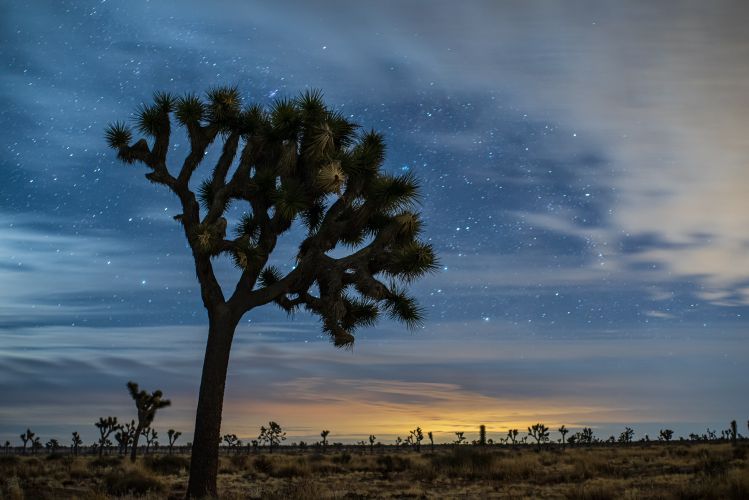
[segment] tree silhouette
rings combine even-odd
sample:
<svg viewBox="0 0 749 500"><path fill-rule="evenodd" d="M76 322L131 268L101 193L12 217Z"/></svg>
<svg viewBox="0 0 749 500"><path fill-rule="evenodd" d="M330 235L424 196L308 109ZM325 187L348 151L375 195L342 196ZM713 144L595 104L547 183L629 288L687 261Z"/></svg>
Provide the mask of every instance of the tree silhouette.
<svg viewBox="0 0 749 500"><path fill-rule="evenodd" d="M430 450L433 454L434 450L434 445L433 432L431 431L428 432L428 437L430 441Z"/></svg>
<svg viewBox="0 0 749 500"><path fill-rule="evenodd" d="M173 447L177 440L181 435L182 433L173 429L169 429L167 433L169 445L169 453L171 456L173 449Z"/></svg>
<svg viewBox="0 0 749 500"><path fill-rule="evenodd" d="M10 441L6 440L4 444L4 449L5 455L9 455L9 452L11 445Z"/></svg>
<svg viewBox="0 0 749 500"><path fill-rule="evenodd" d="M138 443L141 433L152 424L157 410L168 406L172 403L168 400L162 399L163 394L159 389L150 394L144 390L140 390L137 383L130 381L127 384L128 390L136 405L138 422L132 439L131 460L133 463L136 459Z"/></svg>
<svg viewBox="0 0 749 500"><path fill-rule="evenodd" d="M358 126L325 105L320 91L310 91L294 100L278 100L268 112L256 104L243 110L238 89L225 87L209 90L206 101L191 93L177 99L166 93L155 93L153 104L141 106L137 118L137 130L149 138L134 141L130 128L120 121L107 127L106 140L124 163L141 163L148 168L147 179L170 189L180 201L182 213L175 217L181 224L192 254L209 325L196 417L187 497L217 496L216 480L222 408L229 356L234 332L244 313L272 302L291 313L302 307L321 318L323 329L338 347L351 346L356 328L373 325L382 311L414 328L421 323L422 310L405 291L405 284L437 268L433 247L418 240L422 224L413 208L418 196L418 184L411 174L392 176L381 171L385 152L383 137L374 131L357 135ZM268 263L279 238L299 218L307 231L299 246L294 267L286 274ZM178 172L167 165L172 115L186 128L190 150ZM219 256L231 257L238 268L240 276L228 300L215 276L212 259ZM193 175L217 137L223 142L221 153L210 175L202 182L198 195L190 188ZM246 210L233 239L227 237L226 210L232 202L243 203ZM329 255L331 249L352 246L351 254L339 257Z"/></svg>
<svg viewBox="0 0 749 500"><path fill-rule="evenodd" d="M485 446L486 444L486 426L482 424L481 426L480 424L479 441L479 445L481 446Z"/></svg>
<svg viewBox="0 0 749 500"><path fill-rule="evenodd" d="M670 442L673 436L673 430L667 429L661 429L659 433L659 440L665 441L666 442Z"/></svg>
<svg viewBox="0 0 749 500"><path fill-rule="evenodd" d="M118 452L120 456L124 456L127 452L127 450L130 440L130 436L126 430L121 426L117 430L114 435L116 441L118 445Z"/></svg>
<svg viewBox="0 0 749 500"><path fill-rule="evenodd" d="M519 433L518 429L510 429L509 428L507 437L510 441L513 446L517 444L517 437Z"/></svg>
<svg viewBox="0 0 749 500"><path fill-rule="evenodd" d="M109 441L108 438L111 433L115 431L119 428L117 421L117 417L112 417L110 416L105 419L104 417L100 417L99 422L96 422L95 425L99 430L100 434L99 445L99 457L102 457L104 448L108 445Z"/></svg>
<svg viewBox="0 0 749 500"><path fill-rule="evenodd" d="M280 442L286 439L286 433L282 431L281 426L272 420L268 425L268 427L261 426L261 431L258 439L262 442L268 443L269 449L269 453L272 453L274 446L280 445Z"/></svg>
<svg viewBox="0 0 749 500"><path fill-rule="evenodd" d="M625 429L620 435L618 439L618 443L628 444L632 442L634 435L634 430L628 427L625 427Z"/></svg>
<svg viewBox="0 0 749 500"><path fill-rule="evenodd" d="M50 454L54 454L55 453L59 450L60 446L58 439L52 438L45 445L45 447L49 450Z"/></svg>
<svg viewBox="0 0 749 500"><path fill-rule="evenodd" d="M327 430L322 430L320 434L322 441L323 453L325 452L327 445L327 437L331 431Z"/></svg>
<svg viewBox="0 0 749 500"><path fill-rule="evenodd" d="M73 453L76 457L79 453L79 449L83 442L78 432L72 432L72 445Z"/></svg>
<svg viewBox="0 0 749 500"><path fill-rule="evenodd" d="M421 428L417 426L417 428L411 431L410 432L409 440L414 444L418 453L420 453L421 449L421 442L424 438L423 432Z"/></svg>
<svg viewBox="0 0 749 500"><path fill-rule="evenodd" d="M146 447L143 455L147 455L149 450L152 445L158 446L158 434L156 430L150 427L148 427L143 430L143 435L146 441Z"/></svg>
<svg viewBox="0 0 749 500"><path fill-rule="evenodd" d="M558 430L562 437L562 443L563 447L565 445L565 441L566 435L569 431L565 426L566 425L562 425Z"/></svg>
<svg viewBox="0 0 749 500"><path fill-rule="evenodd" d="M528 427L528 436L534 438L536 441L537 446L537 450L540 450L541 444L547 442L549 439L549 428L542 423L538 423Z"/></svg>
<svg viewBox="0 0 749 500"><path fill-rule="evenodd" d="M455 440L454 444L459 445L460 445L465 441L464 432L455 432L456 436L456 440Z"/></svg>
<svg viewBox="0 0 749 500"><path fill-rule="evenodd" d="M376 436L372 435L369 435L369 438L368 438L370 446L370 453L373 454L374 452L374 445L376 441Z"/></svg>
<svg viewBox="0 0 749 500"><path fill-rule="evenodd" d="M23 447L22 452L25 456L26 452L26 449L28 441L33 441L35 434L27 428L26 432L21 434L20 437L23 443Z"/></svg>
<svg viewBox="0 0 749 500"><path fill-rule="evenodd" d="M732 420L730 424L730 439L733 446L736 446L737 442L737 424L736 420Z"/></svg>
<svg viewBox="0 0 749 500"><path fill-rule="evenodd" d="M32 454L36 454L36 451L42 448L43 446L40 437L36 436L38 437L34 437L31 443Z"/></svg>
<svg viewBox="0 0 749 500"><path fill-rule="evenodd" d="M222 439L229 449L229 452L233 449L238 447L239 446L241 442L238 438L236 434L227 434L222 437Z"/></svg>

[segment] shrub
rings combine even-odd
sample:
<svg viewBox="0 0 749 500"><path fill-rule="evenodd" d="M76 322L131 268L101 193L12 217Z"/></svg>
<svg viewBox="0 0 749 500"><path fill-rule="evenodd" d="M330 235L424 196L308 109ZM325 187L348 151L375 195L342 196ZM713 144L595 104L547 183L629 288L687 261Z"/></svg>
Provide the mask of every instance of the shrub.
<svg viewBox="0 0 749 500"><path fill-rule="evenodd" d="M164 475L177 475L184 470L189 471L190 461L185 457L174 455L165 455L163 456L146 456L144 462L145 466L150 470L156 473Z"/></svg>
<svg viewBox="0 0 749 500"><path fill-rule="evenodd" d="M401 472L411 468L411 461L405 457L389 455L383 455L378 457L377 458L377 463L384 473L386 474L394 472Z"/></svg>
<svg viewBox="0 0 749 500"><path fill-rule="evenodd" d="M157 479L147 475L138 469L127 470L129 471L117 470L113 470L105 475L103 481L104 486L107 493L113 495L144 495L148 493L162 494L165 489L163 484Z"/></svg>
<svg viewBox="0 0 749 500"><path fill-rule="evenodd" d="M343 464L347 464L351 462L352 456L350 453L344 452L343 453L336 455L331 458L332 463Z"/></svg>
<svg viewBox="0 0 749 500"><path fill-rule="evenodd" d="M254 460L253 465L256 471L269 475L271 475L274 468L273 464L265 455L261 455Z"/></svg>
<svg viewBox="0 0 749 500"><path fill-rule="evenodd" d="M118 467L122 461L122 457L109 457L105 456L93 460L88 464L92 468L97 468Z"/></svg>

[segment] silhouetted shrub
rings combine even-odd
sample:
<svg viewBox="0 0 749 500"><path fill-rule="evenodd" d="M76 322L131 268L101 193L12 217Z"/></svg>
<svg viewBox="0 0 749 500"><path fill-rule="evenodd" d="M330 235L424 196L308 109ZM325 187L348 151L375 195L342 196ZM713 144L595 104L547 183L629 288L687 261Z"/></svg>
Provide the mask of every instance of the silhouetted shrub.
<svg viewBox="0 0 749 500"><path fill-rule="evenodd" d="M254 460L253 465L256 471L269 475L271 475L274 467L272 462L265 456L261 455Z"/></svg>
<svg viewBox="0 0 749 500"><path fill-rule="evenodd" d="M190 462L188 458L174 455L165 455L163 456L146 456L144 462L145 466L150 470L159 474L166 475L178 475L182 470L189 471Z"/></svg>
<svg viewBox="0 0 749 500"><path fill-rule="evenodd" d="M388 474L394 472L401 472L407 470L411 467L411 461L405 457L389 455L384 455L377 457L377 463L384 473Z"/></svg>
<svg viewBox="0 0 749 500"><path fill-rule="evenodd" d="M119 470L114 470L106 474L103 479L103 484L107 493L114 495L144 495L148 493L162 493L165 489L163 484L157 479L147 475L136 469L127 471Z"/></svg>
<svg viewBox="0 0 749 500"><path fill-rule="evenodd" d="M352 458L352 455L346 452L333 456L331 459L332 462L338 464L342 464L342 465L350 463Z"/></svg>
<svg viewBox="0 0 749 500"><path fill-rule="evenodd" d="M115 456L107 457L109 456L105 456L93 460L88 464L92 468L97 468L118 467L121 463L123 457Z"/></svg>

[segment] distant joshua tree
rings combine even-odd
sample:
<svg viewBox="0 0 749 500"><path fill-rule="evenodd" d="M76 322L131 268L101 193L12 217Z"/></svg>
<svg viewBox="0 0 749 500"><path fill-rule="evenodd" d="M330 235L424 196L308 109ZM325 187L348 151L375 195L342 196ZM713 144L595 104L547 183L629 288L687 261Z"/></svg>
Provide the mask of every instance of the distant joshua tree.
<svg viewBox="0 0 749 500"><path fill-rule="evenodd" d="M541 444L546 443L549 439L549 428L541 423L537 423L532 426L528 427L528 436L536 439L537 449L540 450Z"/></svg>
<svg viewBox="0 0 749 500"><path fill-rule="evenodd" d="M58 439L52 438L45 445L47 449L48 449L50 454L54 454L59 450L60 446Z"/></svg>
<svg viewBox="0 0 749 500"><path fill-rule="evenodd" d="M23 448L22 452L25 456L26 452L27 443L31 440L33 444L33 439L35 435L35 433L34 433L27 428L26 432L21 434L20 437L23 443Z"/></svg>
<svg viewBox="0 0 749 500"><path fill-rule="evenodd" d="M241 442L238 438L236 434L227 434L222 437L223 441L229 449L229 453L233 449L237 448Z"/></svg>
<svg viewBox="0 0 749 500"><path fill-rule="evenodd" d="M434 445L433 432L431 431L428 432L428 437L430 441L430 450L433 454L434 450Z"/></svg>
<svg viewBox="0 0 749 500"><path fill-rule="evenodd" d="M730 439L733 446L736 446L737 442L737 424L736 420L732 420L730 424Z"/></svg>
<svg viewBox="0 0 749 500"><path fill-rule="evenodd" d="M566 434L570 431L564 426L566 425L562 425L558 430L562 437L562 439L561 437L562 442L563 447L565 444L565 440Z"/></svg>
<svg viewBox="0 0 749 500"><path fill-rule="evenodd" d="M72 432L72 445L73 455L76 456L79 454L79 449L83 442L78 432Z"/></svg>
<svg viewBox="0 0 749 500"><path fill-rule="evenodd" d="M153 428L149 427L143 430L143 435L146 441L146 446L144 454L147 455L151 446L158 447L158 433Z"/></svg>
<svg viewBox="0 0 749 500"><path fill-rule="evenodd" d="M11 445L10 441L6 440L4 444L4 447L5 455L9 455Z"/></svg>
<svg viewBox="0 0 749 500"><path fill-rule="evenodd" d="M322 439L322 443L323 453L326 451L327 445L327 437L331 431L327 430L322 430L320 434L320 435Z"/></svg>
<svg viewBox="0 0 749 500"><path fill-rule="evenodd" d="M130 441L130 437L126 431L120 426L118 430L114 435L115 440L118 445L118 452L120 456L126 455L128 446Z"/></svg>
<svg viewBox="0 0 749 500"><path fill-rule="evenodd" d="M673 436L673 430L667 429L661 429L659 433L659 440L667 442L667 443L670 442Z"/></svg>
<svg viewBox="0 0 749 500"><path fill-rule="evenodd" d="M509 429L507 437L513 446L517 444L517 437L519 433L518 429Z"/></svg>
<svg viewBox="0 0 749 500"><path fill-rule="evenodd" d="M34 454L43 447L40 437L37 436L32 440L31 444L32 454Z"/></svg>
<svg viewBox="0 0 749 500"><path fill-rule="evenodd" d="M634 430L628 427L625 427L625 429L620 435L618 439L618 442L623 444L627 444L632 443L634 435Z"/></svg>
<svg viewBox="0 0 749 500"><path fill-rule="evenodd" d="M259 441L268 443L269 449L269 453L272 453L274 446L280 445L281 441L286 440L286 434L278 423L272 421L268 423L268 427L261 426L261 431L258 437Z"/></svg>
<svg viewBox="0 0 749 500"><path fill-rule="evenodd" d="M485 446L486 444L486 426L482 424L481 426L480 424L479 443L480 446Z"/></svg>
<svg viewBox="0 0 749 500"><path fill-rule="evenodd" d="M466 439L464 436L464 432L455 432L456 438L454 444L459 445L461 445Z"/></svg>
<svg viewBox="0 0 749 500"><path fill-rule="evenodd" d="M130 380L127 384L128 390L136 405L137 411L138 421L132 441L131 458L133 463L136 459L138 443L141 433L152 424L157 410L168 406L171 404L170 400L162 399L163 393L159 389L150 394L144 390L139 390L138 384Z"/></svg>
<svg viewBox="0 0 749 500"><path fill-rule="evenodd" d="M102 417L94 424L99 430L100 434L99 445L98 447L99 451L99 457L102 457L104 448L108 446L108 442L111 446L111 442L107 439L111 433L116 431L119 427L117 420L117 417L112 417L110 416L106 418Z"/></svg>
<svg viewBox="0 0 749 500"><path fill-rule="evenodd" d="M180 437L182 433L174 430L175 429L169 429L167 433L168 437L169 447L169 453L171 456L173 449L173 447L178 438Z"/></svg>
<svg viewBox="0 0 749 500"><path fill-rule="evenodd" d="M369 438L368 438L370 446L370 453L373 454L374 452L374 445L376 441L376 436L372 435L369 435Z"/></svg>
<svg viewBox="0 0 749 500"><path fill-rule="evenodd" d="M420 453L421 449L421 442L424 438L423 432L421 428L417 426L417 428L411 431L409 437L416 448L416 451Z"/></svg>

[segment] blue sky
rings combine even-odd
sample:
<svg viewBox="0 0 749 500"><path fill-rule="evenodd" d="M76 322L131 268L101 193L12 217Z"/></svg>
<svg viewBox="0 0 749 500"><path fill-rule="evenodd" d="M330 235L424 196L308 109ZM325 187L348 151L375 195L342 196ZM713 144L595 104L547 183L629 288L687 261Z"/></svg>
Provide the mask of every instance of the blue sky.
<svg viewBox="0 0 749 500"><path fill-rule="evenodd" d="M4 130L0 219L0 439L13 439L30 424L46 437L63 437L76 429L92 440L98 416L133 417L124 383L132 378L147 388L161 388L175 402L156 422L191 433L206 323L186 242L172 218L180 210L168 193L145 182L141 168L119 165L102 140L106 124L127 117L156 90L202 91L219 84L237 84L248 100L267 104L310 88L322 88L329 104L364 126L384 132L388 146L387 170L414 172L422 182L426 234L440 254L442 269L412 287L429 314L423 328L412 334L387 321L361 334L353 351L336 351L320 333L315 319L301 314L292 320L274 309L251 311L237 333L227 389L224 431L252 437L267 420L280 421L296 438L313 439L323 426L343 440L374 433L386 440L420 425L447 440L452 429L471 431L484 422L491 432L536 422L594 426L607 436L628 424L644 435L667 425L685 434L749 417L749 402L738 397L747 374L749 294L748 176L749 40L741 22L748 12L742 2L626 2L431 2L323 3L183 2L178 9L160 2L15 2L0 7L0 124ZM280 245L276 263L290 267L297 233L292 232ZM222 280L231 281L231 265L220 266Z"/></svg>

